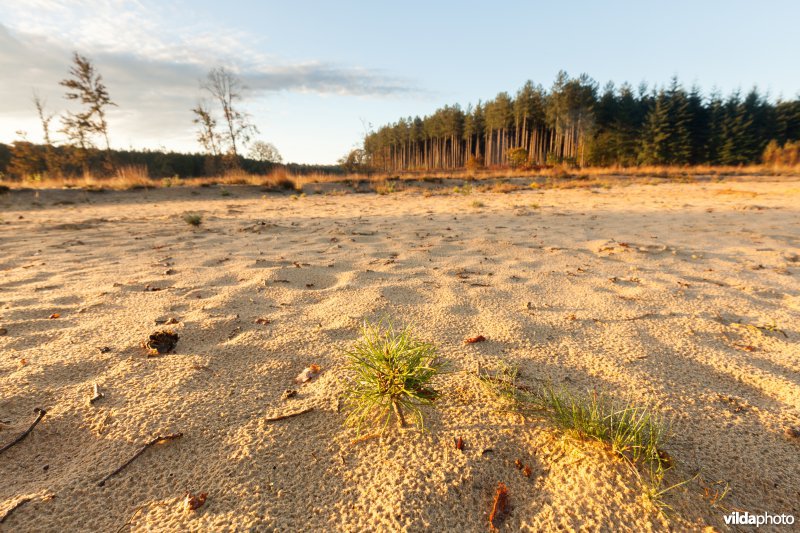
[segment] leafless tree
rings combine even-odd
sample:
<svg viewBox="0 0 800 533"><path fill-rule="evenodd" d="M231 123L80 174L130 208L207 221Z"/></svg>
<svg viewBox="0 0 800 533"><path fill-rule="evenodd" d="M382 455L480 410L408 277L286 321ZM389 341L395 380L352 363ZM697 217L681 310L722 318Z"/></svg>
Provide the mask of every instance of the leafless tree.
<svg viewBox="0 0 800 533"><path fill-rule="evenodd" d="M211 70L201 85L220 106L224 121L225 132L224 136L228 142L230 151L235 156L239 155L238 148L247 144L252 136L258 133L257 127L250 122L250 115L238 109L238 103L242 98L242 92L246 89L236 75L223 67L216 67Z"/></svg>
<svg viewBox="0 0 800 533"><path fill-rule="evenodd" d="M50 132L50 124L55 114L46 112L46 100L43 99L35 89L32 95L32 100L36 109L42 127L45 144L45 156L47 171L51 174L56 170L58 166Z"/></svg>

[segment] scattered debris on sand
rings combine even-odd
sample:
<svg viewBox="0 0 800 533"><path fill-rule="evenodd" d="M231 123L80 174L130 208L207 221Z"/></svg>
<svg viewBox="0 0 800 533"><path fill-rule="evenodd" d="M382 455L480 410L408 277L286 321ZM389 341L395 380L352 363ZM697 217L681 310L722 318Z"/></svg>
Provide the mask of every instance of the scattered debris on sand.
<svg viewBox="0 0 800 533"><path fill-rule="evenodd" d="M175 350L179 338L178 334L171 330L160 330L150 335L148 340L143 343L144 347L148 350L148 356L153 356L170 353Z"/></svg>

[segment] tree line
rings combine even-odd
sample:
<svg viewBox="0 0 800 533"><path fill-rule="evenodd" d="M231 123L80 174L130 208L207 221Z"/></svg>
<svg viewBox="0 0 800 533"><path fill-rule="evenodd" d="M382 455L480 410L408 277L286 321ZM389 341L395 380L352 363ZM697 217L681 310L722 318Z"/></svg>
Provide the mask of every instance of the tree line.
<svg viewBox="0 0 800 533"><path fill-rule="evenodd" d="M387 171L450 169L486 167L536 167L555 164L582 166L691 165L740 165L760 162L768 145L772 154L783 149L796 150L794 142L800 139L800 99L771 101L755 87L745 94L737 90L723 97L717 90L705 96L696 85L687 90L675 77L666 87L650 88L644 83L635 89L627 83L618 87L610 82L601 90L596 82L585 74L574 79L562 70L549 90L528 81L514 96L502 91L494 99L462 109L459 105L447 105L428 116L403 118L366 134L361 156L372 169Z"/></svg>
<svg viewBox="0 0 800 533"><path fill-rule="evenodd" d="M59 117L61 128L54 132L53 121L57 115L48 111L46 101L34 90L32 99L42 130L43 144L29 142L26 132L18 131L18 138L10 145L0 144L0 173L15 178L65 177L89 173L100 176L113 174L119 167L144 166L152 177L214 176L231 169L241 169L249 172L264 173L283 161L275 145L252 138L260 131L241 107L245 87L234 73L223 67L212 68L200 83L203 96L191 110L199 144L205 152L197 154L144 150L111 150L107 114L110 108L117 107L94 63L87 57L75 52L66 78L58 83L65 88L64 99L80 104L78 109L65 111ZM300 172L331 170L326 166L288 165ZM63 136L60 142L56 140L56 132ZM247 156L242 151L248 147Z"/></svg>

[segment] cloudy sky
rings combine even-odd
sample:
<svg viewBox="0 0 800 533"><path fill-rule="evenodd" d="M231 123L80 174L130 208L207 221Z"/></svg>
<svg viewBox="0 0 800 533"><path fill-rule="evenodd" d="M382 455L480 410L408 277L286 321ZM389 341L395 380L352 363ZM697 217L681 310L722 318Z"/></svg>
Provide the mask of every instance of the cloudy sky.
<svg viewBox="0 0 800 533"><path fill-rule="evenodd" d="M73 49L94 60L118 106L110 112L111 146L198 151L190 110L200 97L199 81L211 67L223 65L238 73L248 87L243 104L261 131L259 138L274 143L289 162L331 163L360 141L366 124L380 125L403 116L428 113L446 103L466 103L493 97L500 90L514 91L529 78L548 87L560 68L576 75L584 71L599 81L666 83L675 74L685 82L725 91L757 85L775 97L796 97L800 91L800 45L797 36L800 2L786 1L559 2L407 1L240 1L0 0L0 142L11 142L22 129L32 141L42 138L30 99L34 89L46 98L51 113L70 109L57 82L65 77Z"/></svg>

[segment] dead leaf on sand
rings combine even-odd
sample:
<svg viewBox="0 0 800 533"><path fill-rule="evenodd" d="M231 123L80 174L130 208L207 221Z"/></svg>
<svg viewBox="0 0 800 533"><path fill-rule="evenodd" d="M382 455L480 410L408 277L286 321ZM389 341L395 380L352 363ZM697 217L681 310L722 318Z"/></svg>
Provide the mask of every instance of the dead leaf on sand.
<svg viewBox="0 0 800 533"><path fill-rule="evenodd" d="M479 336L472 337L467 339L466 342L468 344L472 344L486 341L486 338L482 335L477 335Z"/></svg>
<svg viewBox="0 0 800 533"><path fill-rule="evenodd" d="M197 510L205 504L207 497L207 493L203 492L196 495L197 496L193 495L188 491L182 501L182 505L185 512L189 512Z"/></svg>

